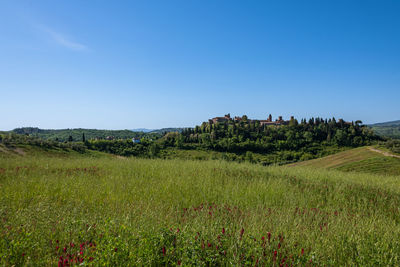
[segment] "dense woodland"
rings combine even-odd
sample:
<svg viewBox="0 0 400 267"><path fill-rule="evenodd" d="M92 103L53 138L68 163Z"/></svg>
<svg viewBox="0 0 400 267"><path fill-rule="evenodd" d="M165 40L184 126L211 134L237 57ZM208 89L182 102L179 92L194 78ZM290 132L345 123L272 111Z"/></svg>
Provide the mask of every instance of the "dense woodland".
<svg viewBox="0 0 400 267"><path fill-rule="evenodd" d="M361 125L361 121L351 122L346 122L342 119L338 120L334 118L327 120L319 118L312 118L308 120L303 119L299 123L296 119L292 119L288 125L271 126L263 125L258 121L248 120L244 115L240 122L232 120L222 123L203 123L202 125L186 129L180 134L168 133L160 142L163 147L169 146L173 146L184 149L200 148L210 150L233 153L251 161L257 155L275 155L274 159L258 157L260 162L268 164L272 163L305 160L325 155L336 151L341 148L350 147L356 147L370 144L375 141L382 139L375 135L371 129L366 126Z"/></svg>
<svg viewBox="0 0 400 267"><path fill-rule="evenodd" d="M22 134L37 137L42 139L62 142L67 141L84 141L81 136L85 135L85 140L98 139L96 140L109 139L114 140L121 139L142 138L146 136L147 137L156 139L162 136L163 132L161 131L145 133L143 132L136 132L129 130L109 130L87 129L83 129L79 128L75 129L40 129L36 127L25 127L21 128L16 128L11 132L18 134Z"/></svg>
<svg viewBox="0 0 400 267"><path fill-rule="evenodd" d="M123 156L158 157L170 158L180 151L185 151L185 157L191 157L191 151L213 151L217 158L236 161L247 161L265 164L285 163L321 157L347 148L368 145L381 139L367 126L361 125L361 121L347 122L343 120L314 118L307 120L303 119L299 122L293 118L288 125L274 125L270 126L262 125L259 121L249 120L244 116L240 122L231 120L223 123L204 123L193 128L187 128L180 132L158 133L128 133L124 137L124 131L103 131L103 134L114 134L115 140L103 140L98 138L99 130L94 131L90 130L79 129L79 136L76 130L75 135L54 140L54 131L52 137L47 140L38 137L47 133L35 128L29 129L32 133L27 133L25 128L22 136L13 133L2 135L3 142L23 142L46 147L70 148L79 151L87 149L95 150ZM131 137L140 138L140 143L132 143ZM64 136L69 132L60 130ZM393 148L397 147L396 142Z"/></svg>

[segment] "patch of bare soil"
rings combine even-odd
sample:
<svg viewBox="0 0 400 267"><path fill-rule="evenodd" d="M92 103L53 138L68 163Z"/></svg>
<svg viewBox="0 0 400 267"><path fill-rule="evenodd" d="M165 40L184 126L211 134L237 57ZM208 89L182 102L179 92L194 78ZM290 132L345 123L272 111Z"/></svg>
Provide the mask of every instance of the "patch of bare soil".
<svg viewBox="0 0 400 267"><path fill-rule="evenodd" d="M400 156L392 154L392 153L380 150L375 148L369 147L368 148L369 150L382 154L382 155L391 157L400 158Z"/></svg>
<svg viewBox="0 0 400 267"><path fill-rule="evenodd" d="M24 151L20 148L15 148L13 151L18 154L22 156L24 156L26 154L25 151Z"/></svg>

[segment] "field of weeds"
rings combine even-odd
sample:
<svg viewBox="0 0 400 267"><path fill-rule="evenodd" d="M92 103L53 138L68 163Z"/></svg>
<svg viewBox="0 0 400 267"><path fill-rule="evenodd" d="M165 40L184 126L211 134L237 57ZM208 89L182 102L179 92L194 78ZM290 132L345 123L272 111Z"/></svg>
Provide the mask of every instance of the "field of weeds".
<svg viewBox="0 0 400 267"><path fill-rule="evenodd" d="M147 266L152 265L213 266L217 265L256 266L328 265L333 266L355 265L368 266L389 265L400 266L400 177L361 174L296 167L266 167L244 163L240 164L216 161L152 160L148 159L72 156L68 157L34 156L0 156L0 265L10 266L32 265L49 266L95 265L114 266Z"/></svg>

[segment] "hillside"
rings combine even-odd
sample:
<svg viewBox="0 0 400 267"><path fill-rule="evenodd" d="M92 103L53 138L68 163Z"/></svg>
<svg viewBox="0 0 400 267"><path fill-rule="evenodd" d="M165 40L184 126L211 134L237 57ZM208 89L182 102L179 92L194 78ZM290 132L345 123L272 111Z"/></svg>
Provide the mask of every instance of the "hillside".
<svg viewBox="0 0 400 267"><path fill-rule="evenodd" d="M289 165L292 166L302 166L316 168L334 169L347 172L352 171L356 172L373 173L381 174L400 175L400 155L390 156L394 153L371 147L360 147L324 157L307 161L300 162Z"/></svg>
<svg viewBox="0 0 400 267"><path fill-rule="evenodd" d="M267 167L246 163L240 164L221 161L196 161L103 157L94 157L72 151L68 157L55 157L46 153L28 154L0 158L0 266L11 266L88 266L228 266L278 266L283 263L292 266L368 266L373 262L375 266L400 266L400 216L398 210L400 203L400 179L392 176L346 173L331 170L303 168Z"/></svg>
<svg viewBox="0 0 400 267"><path fill-rule="evenodd" d="M147 137L152 138L159 138L162 134L155 132L156 133L135 132L128 130L109 130L87 129L78 128L76 129L42 129L34 127L25 127L23 128L17 128L12 131L14 133L21 134L25 134L47 140L56 140L61 142L68 141L71 135L73 141L82 141L84 134L86 140L95 139L126 139Z"/></svg>
<svg viewBox="0 0 400 267"><path fill-rule="evenodd" d="M400 139L400 120L396 120L398 121L394 121L382 123L378 123L370 125L369 126L373 129L375 133L381 136L393 138Z"/></svg>

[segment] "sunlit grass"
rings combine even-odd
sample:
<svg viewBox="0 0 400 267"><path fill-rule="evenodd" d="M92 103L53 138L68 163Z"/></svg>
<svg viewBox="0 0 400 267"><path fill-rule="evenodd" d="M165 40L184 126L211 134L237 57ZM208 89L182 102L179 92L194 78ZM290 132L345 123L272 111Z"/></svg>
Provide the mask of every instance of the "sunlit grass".
<svg viewBox="0 0 400 267"><path fill-rule="evenodd" d="M122 159L109 157L89 157L82 155L63 157L37 156L12 156L0 158L0 265L46 265L91 263L97 265L253 265L291 264L346 265L400 265L400 255L400 182L399 177L361 174L303 168L267 167L251 164L241 164L218 161L205 161Z"/></svg>

